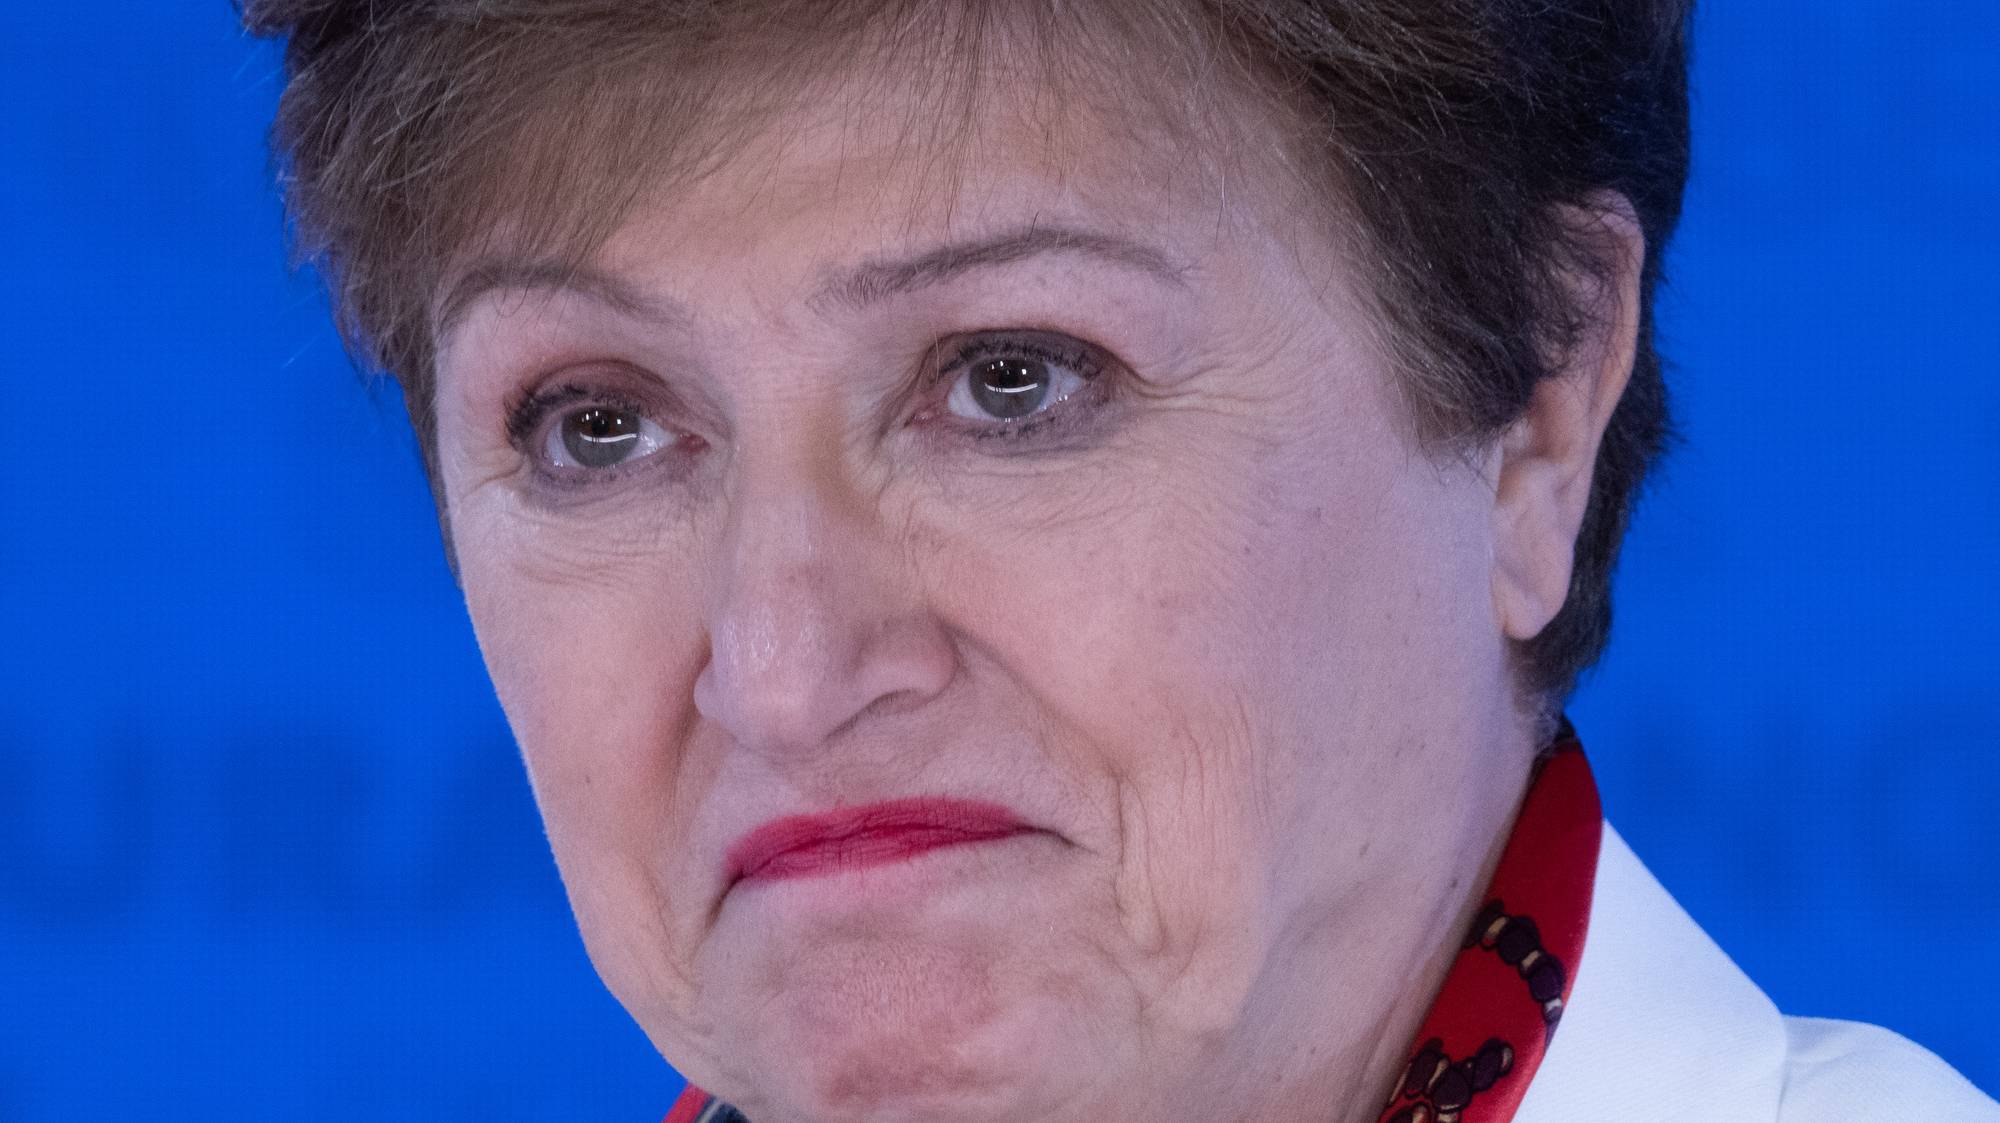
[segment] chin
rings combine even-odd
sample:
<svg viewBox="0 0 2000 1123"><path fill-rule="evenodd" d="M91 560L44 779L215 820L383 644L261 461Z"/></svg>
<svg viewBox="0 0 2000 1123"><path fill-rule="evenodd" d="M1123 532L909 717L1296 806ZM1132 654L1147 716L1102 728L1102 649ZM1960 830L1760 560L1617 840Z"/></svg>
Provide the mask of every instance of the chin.
<svg viewBox="0 0 2000 1123"><path fill-rule="evenodd" d="M1041 1114L1023 1102L1032 1083L1012 1074L994 1072L977 1063L920 1049L901 1054L847 1055L819 1058L801 1066L785 1083L781 1091L791 1102L779 1106L774 1117L805 1123L993 1123Z"/></svg>
<svg viewBox="0 0 2000 1123"><path fill-rule="evenodd" d="M1001 990L993 957L974 963L930 949L928 955L853 965L842 974L836 961L808 969L816 977L810 985L793 984L773 1005L764 1043L752 1053L770 1059L759 1076L771 1092L764 1112L745 1109L759 1123L1005 1123L1057 1114L1064 1100L1071 1099L1096 1066L1083 1064L1088 1050L1056 1030L1073 1024L1073 1013L1035 995Z"/></svg>

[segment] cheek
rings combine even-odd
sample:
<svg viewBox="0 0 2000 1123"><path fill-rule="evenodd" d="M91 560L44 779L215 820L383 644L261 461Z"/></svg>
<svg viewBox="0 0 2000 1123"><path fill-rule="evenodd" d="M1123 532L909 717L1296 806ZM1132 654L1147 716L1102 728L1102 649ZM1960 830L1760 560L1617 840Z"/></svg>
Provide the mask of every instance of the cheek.
<svg viewBox="0 0 2000 1123"><path fill-rule="evenodd" d="M1050 737L1081 790L1092 792L1105 837L1091 840L1116 858L1112 893L1131 944L1183 979L1198 974L1220 988L1244 981L1234 973L1283 920L1280 898L1333 897L1354 891L1356 854L1390 813L1378 797L1395 763L1410 745L1458 744L1467 716L1452 707L1487 653L1465 622L1479 619L1477 551L1457 547L1478 517L1478 506L1410 458L1384 427L1379 443L1347 430L1221 447L1177 439L1178 455L1141 459L1143 481L1108 491L1126 498L1071 532L1022 537L1010 566L994 561L968 585L1013 590L1004 635L1058 732ZM1229 1010L1226 994L1188 1003ZM1032 585L1007 573L1045 575Z"/></svg>
<svg viewBox="0 0 2000 1123"><path fill-rule="evenodd" d="M666 647L676 611L672 598L646 592L664 583L659 560L554 558L530 531L499 542L496 535L484 535L471 549L461 549L462 581L468 607L489 673L530 764L539 776L562 781L564 787L592 785L600 770L642 749L634 734L654 721L675 661Z"/></svg>
<svg viewBox="0 0 2000 1123"><path fill-rule="evenodd" d="M496 529L475 518L462 520L478 536L474 549L461 549L461 579L482 654L527 766L532 788L585 942L606 981L620 996L675 994L676 983L651 976L679 972L681 934L662 928L662 918L686 915L673 898L697 883L668 860L691 851L688 841L704 781L688 774L690 759L675 739L688 722L691 682L699 667L699 623L665 553L586 557L575 553L558 560L521 521ZM626 959L626 948L651 947Z"/></svg>
<svg viewBox="0 0 2000 1123"><path fill-rule="evenodd" d="M1310 513L1292 510L1292 497L1262 494L1265 467L1236 452L1213 426L1193 426L1121 452L1113 467L1041 480L1033 504L979 504L978 531L940 536L936 588L957 630L991 653L1075 799L1074 839L1104 873L1089 913L1104 952L1142 992L1152 1016L1195 1030L1235 1010L1257 958L1262 887L1268 882L1273 772L1291 765L1270 731L1294 700L1277 696L1288 640L1272 631L1281 622L1295 628L1303 557L1320 550ZM990 512L1031 510L1036 517L996 518Z"/></svg>
<svg viewBox="0 0 2000 1123"><path fill-rule="evenodd" d="M688 535L635 499L574 511L543 511L527 501L510 481L495 481L459 491L452 497L451 516L466 603L490 675L536 780L549 779L554 811L568 792L605 781L634 779L631 769L663 755L654 731L677 718L688 691L673 688L691 679L702 623L697 609L701 594L686 544Z"/></svg>

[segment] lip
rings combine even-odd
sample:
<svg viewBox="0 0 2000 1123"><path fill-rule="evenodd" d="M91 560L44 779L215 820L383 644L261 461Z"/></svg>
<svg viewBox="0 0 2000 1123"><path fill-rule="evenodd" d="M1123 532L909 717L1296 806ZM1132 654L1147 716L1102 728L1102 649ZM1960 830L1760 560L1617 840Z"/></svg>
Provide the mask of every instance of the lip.
<svg viewBox="0 0 2000 1123"><path fill-rule="evenodd" d="M994 803L936 797L921 797L882 802L817 814L791 816L769 821L746 834L729 849L725 863L725 882L732 886L741 881L771 881L827 875L845 870L904 861L934 849L999 840L1031 829L1006 807Z"/></svg>

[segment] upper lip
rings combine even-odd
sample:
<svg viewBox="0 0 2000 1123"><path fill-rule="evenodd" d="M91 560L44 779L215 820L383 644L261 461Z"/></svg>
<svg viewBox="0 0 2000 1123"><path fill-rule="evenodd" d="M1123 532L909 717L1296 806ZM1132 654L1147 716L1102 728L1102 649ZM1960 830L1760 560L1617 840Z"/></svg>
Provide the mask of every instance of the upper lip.
<svg viewBox="0 0 2000 1123"><path fill-rule="evenodd" d="M729 848L725 861L725 883L730 886L745 877L755 876L760 869L787 852L845 839L906 832L924 832L939 836L941 846L956 841L970 842L1003 837L1029 828L1012 810L992 802L942 797L911 797L771 820L746 833Z"/></svg>

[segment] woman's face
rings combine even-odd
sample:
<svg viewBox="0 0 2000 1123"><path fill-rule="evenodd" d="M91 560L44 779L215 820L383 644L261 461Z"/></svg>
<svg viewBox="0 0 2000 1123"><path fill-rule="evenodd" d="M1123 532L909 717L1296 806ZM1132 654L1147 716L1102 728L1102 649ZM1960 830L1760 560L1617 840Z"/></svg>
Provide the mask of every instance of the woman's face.
<svg viewBox="0 0 2000 1123"><path fill-rule="evenodd" d="M1160 1119L1309 1110L1315 1119L1371 1114L1514 804L1530 746L1515 710L1494 594L1495 491L1480 463L1439 465L1411 445L1389 370L1361 314L1357 269L1256 154L1276 146L1255 130L1204 151L1132 114L1040 119L996 96L968 135L956 177L908 147L902 109L855 96L817 113L800 109L712 174L647 199L583 272L496 259L462 289L439 363L440 450L467 601L594 964L670 1062L762 1123L814 1120ZM1023 828L968 844L922 850L909 830L827 866L779 861L744 878L742 839L775 820L914 798L978 801Z"/></svg>

